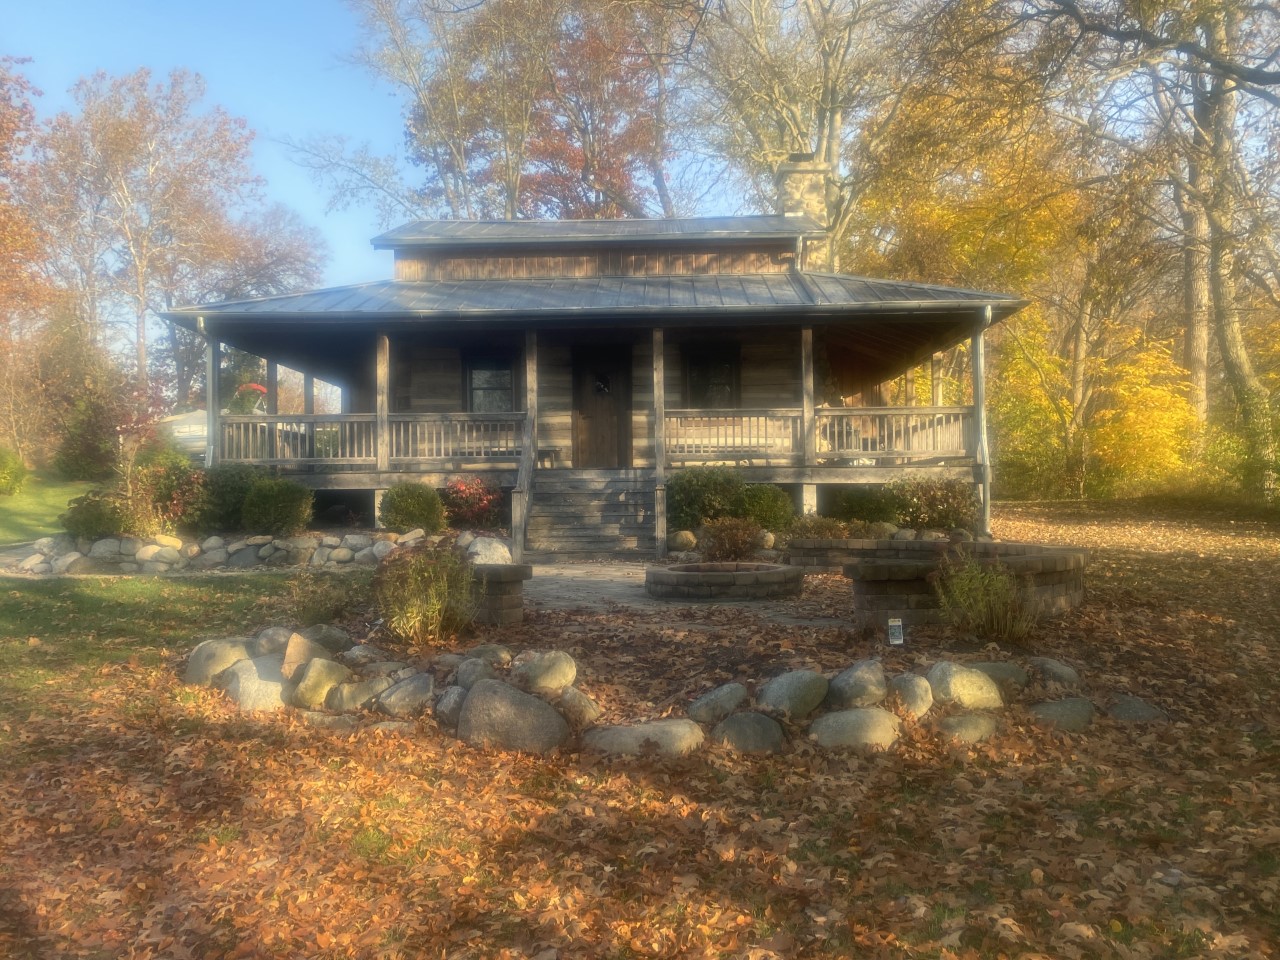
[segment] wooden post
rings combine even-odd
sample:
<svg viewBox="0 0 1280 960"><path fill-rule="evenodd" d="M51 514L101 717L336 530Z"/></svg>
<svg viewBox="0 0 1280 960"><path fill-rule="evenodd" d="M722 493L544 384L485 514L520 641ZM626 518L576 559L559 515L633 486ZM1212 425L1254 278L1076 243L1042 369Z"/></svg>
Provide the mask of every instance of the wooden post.
<svg viewBox="0 0 1280 960"><path fill-rule="evenodd" d="M943 405L942 357L939 352L931 356L930 367L931 393L931 404L936 407Z"/></svg>
<svg viewBox="0 0 1280 960"><path fill-rule="evenodd" d="M206 405L207 431L205 461L206 468L212 466L217 462L219 453L220 411L220 393L219 386L221 351L221 343L211 336L206 336Z"/></svg>
<svg viewBox="0 0 1280 960"><path fill-rule="evenodd" d="M303 413L307 415L311 415L315 413L315 385L314 376L308 373L303 375Z"/></svg>
<svg viewBox="0 0 1280 960"><path fill-rule="evenodd" d="M537 465L538 441L538 343L536 330L530 329L525 333L525 359L526 415L530 422L531 429L530 433L535 470Z"/></svg>
<svg viewBox="0 0 1280 960"><path fill-rule="evenodd" d="M278 365L275 361L267 360L266 367L267 390L266 401L266 411L269 416L275 416L279 414L278 391L279 380L278 371ZM267 424L267 454L270 460L275 460L278 456L278 425L274 422Z"/></svg>
<svg viewBox="0 0 1280 960"><path fill-rule="evenodd" d="M667 554L667 517L665 479L667 460L665 430L665 340L663 329L655 327L652 332L652 386L653 394L655 485L654 490L654 527L657 558L662 560Z"/></svg>
<svg viewBox="0 0 1280 960"><path fill-rule="evenodd" d="M985 373L985 356L984 331L991 322L991 309L988 305L983 311L977 330L971 338L973 405L975 440L974 456L978 471L981 494L981 533L987 535L991 533L991 475L986 424Z"/></svg>
<svg viewBox="0 0 1280 960"><path fill-rule="evenodd" d="M815 388L813 330L812 326L803 326L801 332L803 464L808 468L817 464L817 444L815 402ZM804 483L802 487L801 512L806 515L817 513L817 485L812 483Z"/></svg>
<svg viewBox="0 0 1280 960"><path fill-rule="evenodd" d="M390 368L388 335L379 333L376 338L376 421L375 425L376 437L376 469L380 472L390 471L391 441L389 425L389 380Z"/></svg>

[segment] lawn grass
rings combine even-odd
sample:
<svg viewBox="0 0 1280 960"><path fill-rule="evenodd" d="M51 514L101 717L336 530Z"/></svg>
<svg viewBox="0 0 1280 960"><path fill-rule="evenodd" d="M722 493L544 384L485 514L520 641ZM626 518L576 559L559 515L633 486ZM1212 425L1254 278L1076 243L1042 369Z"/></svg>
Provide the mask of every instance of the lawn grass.
<svg viewBox="0 0 1280 960"><path fill-rule="evenodd" d="M68 501L88 492L96 485L90 482L62 480L49 471L36 471L27 480L22 490L12 497L0 497L0 545L25 542L61 532L57 517L66 510Z"/></svg>
<svg viewBox="0 0 1280 960"><path fill-rule="evenodd" d="M62 578L38 580L0 578L0 726L55 710L75 709L80 697L87 697L98 682L88 680L121 663L140 668L154 666L175 652L186 652L200 637L243 634L254 625L284 617L281 599L289 574L265 573L234 577L144 578Z"/></svg>

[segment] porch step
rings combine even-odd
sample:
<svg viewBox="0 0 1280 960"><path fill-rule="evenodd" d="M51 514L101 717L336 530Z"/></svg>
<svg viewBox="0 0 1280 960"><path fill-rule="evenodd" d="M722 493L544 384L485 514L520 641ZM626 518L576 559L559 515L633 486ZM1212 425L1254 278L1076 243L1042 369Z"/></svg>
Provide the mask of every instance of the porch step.
<svg viewBox="0 0 1280 960"><path fill-rule="evenodd" d="M536 562L630 555L637 559L651 558L657 550L653 530L654 491L652 478L635 471L548 471L536 474L530 499L528 524L526 531L526 555Z"/></svg>

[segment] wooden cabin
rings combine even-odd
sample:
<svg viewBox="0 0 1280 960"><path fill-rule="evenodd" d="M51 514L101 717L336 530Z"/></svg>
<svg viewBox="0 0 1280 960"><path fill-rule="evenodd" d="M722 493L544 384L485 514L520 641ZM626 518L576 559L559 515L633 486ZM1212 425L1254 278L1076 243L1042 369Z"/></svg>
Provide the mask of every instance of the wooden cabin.
<svg viewBox="0 0 1280 960"><path fill-rule="evenodd" d="M165 315L210 343L210 384L224 344L268 359L268 413L248 416L221 415L217 396L209 397L208 463L232 461L273 466L314 489L378 491L407 480L441 486L458 473L483 473L511 491L513 547L548 555L623 550L662 555L666 541L665 479L674 470L706 463L739 466L749 481L781 484L795 491L801 509L815 509L821 487L878 483L909 474L961 477L989 492L982 389L982 331L1024 305L1012 296L836 274L810 268L824 256L826 239L821 219L786 205L786 196L804 200L806 183L783 190L783 211L775 215L676 219L538 222L415 221L373 239L394 255L394 279L259 299L181 308ZM972 341L975 403L972 406L883 406L879 387L962 341ZM275 413L274 372L279 363L342 387L342 414Z"/></svg>

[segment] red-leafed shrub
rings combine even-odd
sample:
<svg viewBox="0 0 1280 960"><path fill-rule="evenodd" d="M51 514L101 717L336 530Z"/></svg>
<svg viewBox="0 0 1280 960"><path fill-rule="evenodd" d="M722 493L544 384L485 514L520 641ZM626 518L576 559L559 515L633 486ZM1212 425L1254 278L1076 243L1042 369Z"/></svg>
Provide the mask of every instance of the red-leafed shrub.
<svg viewBox="0 0 1280 960"><path fill-rule="evenodd" d="M449 479L441 493L450 525L456 528L471 527L490 527L497 523L502 500L501 490L482 476L463 476Z"/></svg>

